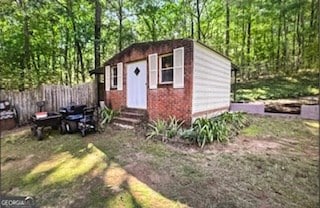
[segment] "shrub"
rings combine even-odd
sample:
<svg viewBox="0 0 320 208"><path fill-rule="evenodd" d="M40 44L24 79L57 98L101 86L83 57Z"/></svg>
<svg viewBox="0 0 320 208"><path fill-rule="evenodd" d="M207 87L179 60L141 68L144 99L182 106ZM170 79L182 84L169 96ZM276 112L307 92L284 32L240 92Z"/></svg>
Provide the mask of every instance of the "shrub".
<svg viewBox="0 0 320 208"><path fill-rule="evenodd" d="M148 124L149 128L149 130L147 134L147 138L145 139L148 139L156 137L160 137L162 141L167 141L165 140L170 139L178 135L179 130L183 124L185 122L177 120L175 117L170 117L169 121L167 121L159 119Z"/></svg>
<svg viewBox="0 0 320 208"><path fill-rule="evenodd" d="M192 128L184 131L181 135L182 138L188 139L193 142L198 144L202 149L205 144L211 143L215 141L222 142L228 142L230 138L238 134L239 131L248 123L245 118L244 113L236 112L233 113L227 112L213 118L199 118L193 123Z"/></svg>
<svg viewBox="0 0 320 208"><path fill-rule="evenodd" d="M185 121L180 121L174 117L171 117L171 115L167 126L167 131L166 135L168 138L172 138L178 135L179 130L183 124L184 122Z"/></svg>
<svg viewBox="0 0 320 208"><path fill-rule="evenodd" d="M111 122L114 117L119 113L115 111L110 108L109 108L105 106L100 110L100 126L102 127L107 124Z"/></svg>
<svg viewBox="0 0 320 208"><path fill-rule="evenodd" d="M158 119L159 120L153 121L148 124L149 130L147 134L147 139L149 139L155 137L162 137L160 138L164 139L162 138L166 136L166 128L167 126L166 121Z"/></svg>

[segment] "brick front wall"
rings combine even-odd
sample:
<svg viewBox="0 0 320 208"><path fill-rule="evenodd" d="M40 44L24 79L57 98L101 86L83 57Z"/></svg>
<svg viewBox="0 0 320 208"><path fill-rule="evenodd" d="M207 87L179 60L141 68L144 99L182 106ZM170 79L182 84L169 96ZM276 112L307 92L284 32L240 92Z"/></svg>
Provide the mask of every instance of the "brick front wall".
<svg viewBox="0 0 320 208"><path fill-rule="evenodd" d="M169 41L161 41L153 43L135 44L116 55L104 65L114 65L119 62L123 62L123 91L113 90L106 92L106 104L114 109L118 110L126 106L126 97L127 89L126 82L126 73L127 71L126 64L132 62L144 60L148 61L148 54L158 53L158 56L169 53L172 53L174 48L184 47L184 61L185 65L184 72L185 73L184 80L184 89L174 89L172 85L158 85L158 88L153 90L147 89L147 109L149 117L149 120L154 120L158 118L167 119L171 116L175 116L177 118L185 121L187 125L191 124L192 114L191 116L192 94L192 78L193 56L193 40L173 40ZM147 75L147 83L148 81L149 75ZM148 64L147 69L148 71Z"/></svg>
<svg viewBox="0 0 320 208"><path fill-rule="evenodd" d="M125 97L123 91L112 90L106 93L106 105L110 107L115 110L119 111L121 108L125 107Z"/></svg>

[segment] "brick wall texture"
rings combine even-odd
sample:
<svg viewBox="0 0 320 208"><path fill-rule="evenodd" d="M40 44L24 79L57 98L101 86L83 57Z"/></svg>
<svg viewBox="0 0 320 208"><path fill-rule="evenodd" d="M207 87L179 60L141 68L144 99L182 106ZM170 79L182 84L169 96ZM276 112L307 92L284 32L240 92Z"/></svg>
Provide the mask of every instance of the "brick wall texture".
<svg viewBox="0 0 320 208"><path fill-rule="evenodd" d="M126 99L127 87L126 83L127 77L127 71L126 64L132 62L146 60L147 62L147 83L149 82L148 65L148 55L150 54L157 53L159 57L164 54L172 53L174 48L184 47L184 89L174 89L172 84L163 85L159 84L157 89L150 89L147 84L147 108L149 120L162 119L167 119L171 116L175 116L177 119L184 120L186 124L190 124L192 119L191 110L192 112L192 90L193 44L193 40L176 40L162 41L151 43L134 44L113 57L103 65L115 65L120 62L123 62L123 91L111 90L106 93L106 104L114 109L119 110L126 107Z"/></svg>

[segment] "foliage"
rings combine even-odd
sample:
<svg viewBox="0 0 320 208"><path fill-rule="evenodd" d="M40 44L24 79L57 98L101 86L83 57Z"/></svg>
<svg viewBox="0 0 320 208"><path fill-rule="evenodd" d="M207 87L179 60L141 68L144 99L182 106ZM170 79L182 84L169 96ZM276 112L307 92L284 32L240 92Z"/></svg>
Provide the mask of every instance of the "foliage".
<svg viewBox="0 0 320 208"><path fill-rule="evenodd" d="M243 113L239 112L226 112L214 118L199 118L193 123L192 128L184 131L181 136L183 138L188 139L193 142L198 144L202 148L207 144L215 141L220 142L227 142L231 138L240 132L240 130L248 124L248 123Z"/></svg>
<svg viewBox="0 0 320 208"><path fill-rule="evenodd" d="M185 121L180 121L174 117L171 117L170 115L169 121L167 121L160 119L153 121L149 124L148 123L149 129L149 130L147 134L147 139L150 139L155 137L158 138L160 137L162 141L167 141L165 140L170 139L178 135L179 130L183 124L184 122Z"/></svg>
<svg viewBox="0 0 320 208"><path fill-rule="evenodd" d="M101 117L100 125L103 126L111 122L114 117L117 116L118 112L115 111L110 108L109 108L105 106L100 110L100 119Z"/></svg>
<svg viewBox="0 0 320 208"><path fill-rule="evenodd" d="M317 33L319 25L317 1L296 1L292 0L284 1L224 1L220 0L212 1L180 0L176 1L158 0L124 0L120 1L101 1L101 48L100 52L102 61L135 42L152 41L167 39L190 38L197 39L230 57L237 64L241 67L240 74L243 79L264 74L278 74L282 72L289 74L295 74L299 68L316 68L318 53L318 42ZM22 84L26 88L31 88L44 83L57 83L69 85L91 79L88 72L94 65L94 42L99 41L94 39L94 16L95 6L94 1L78 0L41 1L29 0L20 1L2 0L0 11L0 27L2 31L0 41L0 79L1 88L16 89Z"/></svg>
<svg viewBox="0 0 320 208"><path fill-rule="evenodd" d="M169 121L167 125L167 130L166 134L168 138L172 138L178 135L179 130L183 124L184 122L185 121L180 121L174 117L171 117L170 115Z"/></svg>

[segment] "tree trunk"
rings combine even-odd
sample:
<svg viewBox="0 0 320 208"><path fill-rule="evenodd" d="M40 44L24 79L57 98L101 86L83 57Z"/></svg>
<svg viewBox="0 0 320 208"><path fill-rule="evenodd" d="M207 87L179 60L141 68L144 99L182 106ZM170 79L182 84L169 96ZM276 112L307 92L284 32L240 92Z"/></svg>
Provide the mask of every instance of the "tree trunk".
<svg viewBox="0 0 320 208"><path fill-rule="evenodd" d="M250 15L248 20L247 27L247 54L246 65L249 67L251 63L250 64L251 60L251 17Z"/></svg>
<svg viewBox="0 0 320 208"><path fill-rule="evenodd" d="M122 6L123 8L123 4L122 0L120 0L118 1L119 5L118 17L119 19L119 40L118 38L119 51L123 50L122 49L122 38L123 22L123 11L121 10L123 10Z"/></svg>
<svg viewBox="0 0 320 208"><path fill-rule="evenodd" d="M282 26L281 22L282 12L280 12L279 21L278 29L277 38L277 54L276 61L277 65L276 63L277 72L278 72L281 66L280 54L281 48L281 35L282 29L281 24Z"/></svg>
<svg viewBox="0 0 320 208"><path fill-rule="evenodd" d="M242 24L242 37L241 54L241 65L243 68L244 69L240 71L242 78L245 79L245 75L247 68L246 70L245 55L245 49L247 34L245 24L245 20L243 17ZM244 8L242 8L242 14L244 18Z"/></svg>
<svg viewBox="0 0 320 208"><path fill-rule="evenodd" d="M302 19L301 15L302 17L300 10L298 13L298 17L296 30L298 47L297 57L296 66L296 70L298 70L300 68L301 64L302 48L302 36L300 28L302 24Z"/></svg>
<svg viewBox="0 0 320 208"><path fill-rule="evenodd" d="M50 29L51 29L52 38L51 43L52 50L51 55L51 66L52 72L55 72L56 68L56 47L55 49L56 45L56 34L53 27L53 22L50 23L52 24Z"/></svg>
<svg viewBox="0 0 320 208"><path fill-rule="evenodd" d="M68 15L71 20L74 36L74 42L77 54L77 58L79 63L80 61L80 66L82 78L82 82L85 82L85 73L83 60L82 49L79 38L78 37L78 31L76 25L74 16L72 8L72 0L68 0L67 5L67 11ZM79 69L76 69L76 73L77 81L77 83L79 79L78 74Z"/></svg>
<svg viewBox="0 0 320 208"><path fill-rule="evenodd" d="M72 83L71 80L72 74L71 70L69 66L68 57L69 49L68 45L69 46L70 37L69 33L69 29L67 28L66 27L66 32L64 53L64 67L66 72L65 75L65 83L66 85L70 85L71 87Z"/></svg>
<svg viewBox="0 0 320 208"><path fill-rule="evenodd" d="M191 38L194 39L194 23L193 14L190 15L191 19Z"/></svg>
<svg viewBox="0 0 320 208"><path fill-rule="evenodd" d="M230 37L229 33L230 29L230 15L229 0L226 0L226 28L225 41L226 45L225 54L227 56L229 56L229 49Z"/></svg>
<svg viewBox="0 0 320 208"><path fill-rule="evenodd" d="M95 0L95 33L94 49L95 65L95 69L98 69L100 66L100 48L101 30L101 7L100 0Z"/></svg>
<svg viewBox="0 0 320 208"><path fill-rule="evenodd" d="M282 46L283 50L283 54L282 56L283 58L282 63L283 67L283 71L285 71L286 73L287 69L288 53L288 25L286 24L287 20L286 19L286 15L284 11L283 13L283 18L282 16L283 23L284 35L283 48Z"/></svg>
<svg viewBox="0 0 320 208"><path fill-rule="evenodd" d="M199 0L196 1L197 18L197 36L199 37L197 37L200 42L201 40L201 18L200 14L201 16L200 9L200 4Z"/></svg>
<svg viewBox="0 0 320 208"><path fill-rule="evenodd" d="M305 42L304 35L301 35L300 37L301 39L301 43L300 41L301 47L300 45L301 50L300 53L301 51L300 55L301 57L300 61L301 59L300 64L303 68L304 66L304 56ZM301 31L303 32L305 31L304 24L305 24L304 17L304 11L301 7L300 10L300 14L301 20L300 18L301 22L300 21L301 25Z"/></svg>
<svg viewBox="0 0 320 208"><path fill-rule="evenodd" d="M31 69L31 59L30 40L29 22L28 11L27 13L27 8L24 1L23 0L19 0L18 3L24 12L23 23L23 35L24 40L23 47L23 51L24 51L21 65L19 90L22 91L25 89L25 73L26 71Z"/></svg>

